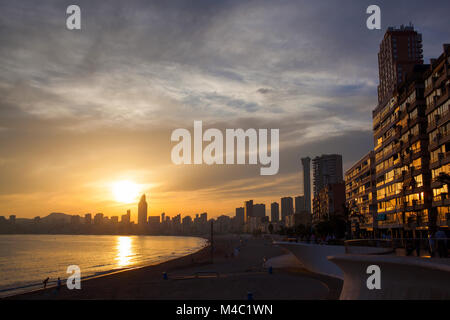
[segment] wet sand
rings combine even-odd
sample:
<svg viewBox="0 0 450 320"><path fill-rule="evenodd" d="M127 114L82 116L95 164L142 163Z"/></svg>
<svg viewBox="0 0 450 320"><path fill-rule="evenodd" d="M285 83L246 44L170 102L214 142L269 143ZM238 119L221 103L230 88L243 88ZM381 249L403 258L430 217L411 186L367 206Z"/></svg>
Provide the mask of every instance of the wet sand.
<svg viewBox="0 0 450 320"><path fill-rule="evenodd" d="M268 299L282 299L286 300L309 299L337 299L342 286L342 282L334 279L313 274L303 269L298 265L287 265L283 263L273 263L273 274L269 273L264 261L275 257L279 257L286 254L281 248L272 245L271 240L259 238L249 238L241 244L239 236L231 235L216 237L213 263L211 260L211 248L207 247L191 255L156 265L115 273L81 281L81 290L68 290L64 284L59 291L54 287L5 298L9 299L42 300L65 300L80 299L84 300L99 299L205 299L232 299L243 300L247 299L247 293L251 292L255 300ZM240 246L240 254L236 257L232 257L235 248ZM167 272L168 280L162 277L163 272Z"/></svg>

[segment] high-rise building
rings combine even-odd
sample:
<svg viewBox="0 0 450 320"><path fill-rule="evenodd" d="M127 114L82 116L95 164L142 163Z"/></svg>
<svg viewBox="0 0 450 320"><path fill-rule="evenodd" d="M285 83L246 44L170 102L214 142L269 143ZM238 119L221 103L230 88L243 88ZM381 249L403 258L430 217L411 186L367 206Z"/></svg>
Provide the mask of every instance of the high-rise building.
<svg viewBox="0 0 450 320"><path fill-rule="evenodd" d="M119 217L117 216L112 216L111 219L111 223L114 224L118 224L119 220Z"/></svg>
<svg viewBox="0 0 450 320"><path fill-rule="evenodd" d="M328 184L323 188L320 191L318 195L314 197L313 202L313 207L312 222L315 224L321 221L327 220L335 216L344 216L345 192L345 186L343 182L340 183Z"/></svg>
<svg viewBox="0 0 450 320"><path fill-rule="evenodd" d="M149 216L148 219L149 226L150 224L159 225L160 223L160 216Z"/></svg>
<svg viewBox="0 0 450 320"><path fill-rule="evenodd" d="M298 196L296 197L295 198L295 213L298 214L303 211L306 211L305 204L305 197L303 196Z"/></svg>
<svg viewBox="0 0 450 320"><path fill-rule="evenodd" d="M262 218L266 216L266 211L265 204L254 204L253 209L253 216L255 217Z"/></svg>
<svg viewBox="0 0 450 320"><path fill-rule="evenodd" d="M91 224L92 222L92 214L90 213L86 213L84 219L84 223L87 224Z"/></svg>
<svg viewBox="0 0 450 320"><path fill-rule="evenodd" d="M240 207L235 209L235 214L236 220L238 224L239 225L240 225L244 224L245 220L245 209L244 207Z"/></svg>
<svg viewBox="0 0 450 320"><path fill-rule="evenodd" d="M450 227L450 199L448 196L448 187L450 171L450 114L449 110L450 106L450 44L443 44L444 51L439 58L431 61L431 67L425 74L425 88L424 93L426 101L427 131L429 139L429 145L430 159L429 168L431 172L431 191L432 203L430 207L432 224L441 227Z"/></svg>
<svg viewBox="0 0 450 320"><path fill-rule="evenodd" d="M104 217L103 213L97 213L94 217L94 224L102 224L104 221Z"/></svg>
<svg viewBox="0 0 450 320"><path fill-rule="evenodd" d="M131 221L131 211L129 210L128 209L126 215L122 215L121 218L121 223L124 224L129 224Z"/></svg>
<svg viewBox="0 0 450 320"><path fill-rule="evenodd" d="M245 201L245 223L247 223L249 222L249 218L254 216L253 211L253 200L247 200L249 201Z"/></svg>
<svg viewBox="0 0 450 320"><path fill-rule="evenodd" d="M143 194L138 205L138 223L139 225L143 225L147 224L147 208L148 210L145 194Z"/></svg>
<svg viewBox="0 0 450 320"><path fill-rule="evenodd" d="M324 155L316 157L312 160L313 162L313 174L314 194L315 196L328 184L343 183L343 173L342 156L338 154L331 154L329 155Z"/></svg>
<svg viewBox="0 0 450 320"><path fill-rule="evenodd" d="M311 193L310 172L310 163L311 159L308 157L306 157L301 159L303 168L303 189L305 200L305 210L311 213Z"/></svg>
<svg viewBox="0 0 450 320"><path fill-rule="evenodd" d="M80 224L81 220L81 217L78 215L75 215L71 216L71 218L70 223L76 225Z"/></svg>
<svg viewBox="0 0 450 320"><path fill-rule="evenodd" d="M364 156L349 169L346 171L345 178L346 205L353 217L351 219L352 223L352 227L354 230L359 229L368 235L377 235L373 233L377 228L377 223L376 216L377 212L376 203L375 161L375 156L374 151L371 151Z"/></svg>
<svg viewBox="0 0 450 320"><path fill-rule="evenodd" d="M410 73L415 65L423 63L422 36L414 30L414 26L402 26L398 28L389 27L380 45L380 50L378 54L379 73L378 102L379 105L385 105L391 98L394 92L400 83L405 80L405 76Z"/></svg>
<svg viewBox="0 0 450 320"><path fill-rule="evenodd" d="M394 237L401 237L404 230L422 229L427 227L429 222L428 216L431 199L425 197L430 191L429 155L428 148L427 124L425 115L426 103L424 95L424 72L428 69L427 65L416 65L407 76L407 80L399 84L390 101L386 106L380 105L373 111L374 121L374 131L377 199L377 212L378 228L392 231Z"/></svg>
<svg viewBox="0 0 450 320"><path fill-rule="evenodd" d="M279 222L279 204L277 202L273 202L272 204L271 202L271 222Z"/></svg>
<svg viewBox="0 0 450 320"><path fill-rule="evenodd" d="M16 215L10 215L9 218L9 223L11 224L15 224L16 222Z"/></svg>
<svg viewBox="0 0 450 320"><path fill-rule="evenodd" d="M293 202L293 198L291 197L285 197L281 198L281 219L284 223L286 217L293 214L294 213Z"/></svg>

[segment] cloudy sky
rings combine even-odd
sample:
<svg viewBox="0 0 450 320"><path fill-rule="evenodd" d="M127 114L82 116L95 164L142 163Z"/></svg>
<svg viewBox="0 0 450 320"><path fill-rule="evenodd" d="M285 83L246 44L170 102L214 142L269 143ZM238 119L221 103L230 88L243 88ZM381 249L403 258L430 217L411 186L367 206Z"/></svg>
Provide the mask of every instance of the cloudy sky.
<svg viewBox="0 0 450 320"><path fill-rule="evenodd" d="M269 204L283 196L295 196L303 193L300 157L329 153L342 153L345 170L372 148L371 111L376 105L376 87L378 83L377 54L379 45L387 26L412 23L423 34L425 61L441 54L443 42L450 42L450 1L376 1L382 11L382 30L368 30L365 25L368 15L364 12L373 1L226 1L212 0L178 1L0 1L0 215L16 214L22 217L43 216L53 211L74 214L103 212L107 215L121 214L129 207L136 214L135 204L120 203L112 193L111 186L118 180L134 181L149 199L150 215L206 212L213 216L231 213L247 199ZM205 128L280 128L280 172L274 176L259 176L259 165L174 166L171 161L171 132L178 127L192 130L193 120L202 120ZM81 31L66 30L66 9L72 3L81 7Z"/></svg>

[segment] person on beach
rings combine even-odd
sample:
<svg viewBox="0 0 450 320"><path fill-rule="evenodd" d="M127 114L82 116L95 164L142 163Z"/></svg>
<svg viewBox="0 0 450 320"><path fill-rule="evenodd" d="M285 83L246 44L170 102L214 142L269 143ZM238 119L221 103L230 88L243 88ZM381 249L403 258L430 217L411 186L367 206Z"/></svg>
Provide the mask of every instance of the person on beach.
<svg viewBox="0 0 450 320"><path fill-rule="evenodd" d="M58 292L59 292L61 288L61 281L60 277L58 277L57 284L57 289L56 287L57 291Z"/></svg>
<svg viewBox="0 0 450 320"><path fill-rule="evenodd" d="M45 289L49 280L49 277L47 277L43 282L44 287Z"/></svg>

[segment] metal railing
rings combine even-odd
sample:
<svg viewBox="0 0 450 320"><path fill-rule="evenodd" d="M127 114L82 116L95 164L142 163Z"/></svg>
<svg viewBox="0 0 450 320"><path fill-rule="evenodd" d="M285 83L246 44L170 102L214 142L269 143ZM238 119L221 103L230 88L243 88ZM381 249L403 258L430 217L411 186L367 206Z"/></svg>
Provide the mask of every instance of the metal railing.
<svg viewBox="0 0 450 320"><path fill-rule="evenodd" d="M355 254L394 254L401 256L437 257L445 258L450 257L449 253L450 245L450 238L396 238L392 239L358 239L345 241L345 247L346 253ZM361 248L377 248L377 250L365 250Z"/></svg>

